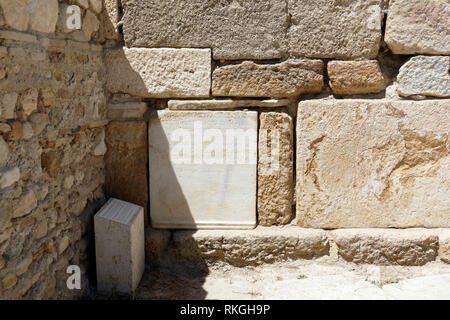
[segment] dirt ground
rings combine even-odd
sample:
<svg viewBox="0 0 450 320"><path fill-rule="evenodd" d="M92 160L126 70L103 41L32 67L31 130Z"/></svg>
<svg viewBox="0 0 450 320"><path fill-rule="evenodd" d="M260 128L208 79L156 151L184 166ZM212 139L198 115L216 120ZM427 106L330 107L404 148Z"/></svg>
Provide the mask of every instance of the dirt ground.
<svg viewBox="0 0 450 320"><path fill-rule="evenodd" d="M191 299L195 300L206 299L243 299L247 300L260 299L288 300L319 299L450 299L450 265L439 262L435 262L419 267L358 265L329 259L325 257L317 260L303 260L252 267L237 268L226 264L217 264L210 266L202 272L195 268L171 264L152 268L147 270L135 295L135 299Z"/></svg>

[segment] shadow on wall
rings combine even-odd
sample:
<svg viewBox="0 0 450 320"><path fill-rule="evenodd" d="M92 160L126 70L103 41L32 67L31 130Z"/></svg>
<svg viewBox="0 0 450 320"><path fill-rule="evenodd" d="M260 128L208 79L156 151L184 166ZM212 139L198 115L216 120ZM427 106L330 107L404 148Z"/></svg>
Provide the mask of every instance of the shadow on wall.
<svg viewBox="0 0 450 320"><path fill-rule="evenodd" d="M145 216L146 224L146 270L137 290L136 299L168 299L176 297L178 299L203 299L207 296L202 287L209 269L204 261L181 262L176 253L176 245L173 241L171 230L155 230L151 228L149 195L151 190L149 171L149 149L156 147L148 144L148 120L158 121L156 112L150 112L150 119L142 120L123 120L111 121L108 125L106 131L106 142L108 150L105 156L106 168L105 191L107 198L113 197L143 206L146 212ZM146 98L147 86L137 71L130 64L122 49L119 48L105 51L105 62L107 87L110 92L131 94L140 98ZM168 164L160 171L153 169L171 188L166 190L159 190L157 196L161 199L169 199L168 208L175 214L180 213L184 221L194 222L189 206L169 159L170 151L169 141L162 129L159 135L158 153L164 157L163 161ZM189 241L196 245L192 236ZM120 84L115 80L120 76ZM166 286L169 278L170 288ZM116 74L111 78L112 72Z"/></svg>

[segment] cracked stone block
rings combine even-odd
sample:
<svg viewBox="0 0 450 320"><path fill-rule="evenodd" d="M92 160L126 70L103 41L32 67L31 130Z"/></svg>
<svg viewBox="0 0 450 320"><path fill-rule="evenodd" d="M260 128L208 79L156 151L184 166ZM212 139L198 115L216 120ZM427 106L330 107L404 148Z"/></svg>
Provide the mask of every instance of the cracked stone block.
<svg viewBox="0 0 450 320"><path fill-rule="evenodd" d="M450 158L449 154L450 106L446 100L414 101L319 100L299 102L297 126L297 224L304 227L334 229L339 228L398 228L421 227L430 228L450 226Z"/></svg>
<svg viewBox="0 0 450 320"><path fill-rule="evenodd" d="M288 0L291 27L289 29L289 38L290 54L296 56L319 58L337 58L352 59L361 57L370 58L376 57L379 50L381 38L381 25L382 17L380 4L382 0Z"/></svg>
<svg viewBox="0 0 450 320"><path fill-rule="evenodd" d="M287 45L288 12L285 0L219 1L191 0L187 1L179 0L162 1L158 0L127 0L122 2L124 12L123 23L124 39L127 47L176 47L211 48L215 59L269 59L280 58L286 55Z"/></svg>
<svg viewBox="0 0 450 320"><path fill-rule="evenodd" d="M258 118L257 112L247 111L172 111L162 110L149 120L149 143L150 207L152 227L158 229L202 229L209 228L232 229L243 229L254 228L256 224L257 141L257 132Z"/></svg>
<svg viewBox="0 0 450 320"><path fill-rule="evenodd" d="M186 98L191 97L204 98L209 97L211 84L211 49L181 49L161 48L157 49L137 48L122 48L118 49L105 50L105 64L107 68L107 89L113 93L126 93L146 98Z"/></svg>
<svg viewBox="0 0 450 320"><path fill-rule="evenodd" d="M142 207L123 201L117 199L111 198L100 210L94 217L95 238L97 277L97 287L99 292L108 293L116 293L131 294L137 287L144 271L145 257L144 218L144 212Z"/></svg>
<svg viewBox="0 0 450 320"><path fill-rule="evenodd" d="M450 2L447 0L391 0L387 17L385 37L385 41L394 54L421 54L450 55Z"/></svg>

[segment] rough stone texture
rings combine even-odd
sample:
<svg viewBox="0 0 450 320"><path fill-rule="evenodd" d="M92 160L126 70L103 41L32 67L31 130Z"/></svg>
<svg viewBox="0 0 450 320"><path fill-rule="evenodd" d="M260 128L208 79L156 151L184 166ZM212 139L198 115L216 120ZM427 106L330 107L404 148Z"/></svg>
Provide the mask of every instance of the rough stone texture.
<svg viewBox="0 0 450 320"><path fill-rule="evenodd" d="M29 19L29 14L27 6L27 0L0 0L0 5L3 11L3 16L7 25L8 25L12 28L20 31L24 31L28 29Z"/></svg>
<svg viewBox="0 0 450 320"><path fill-rule="evenodd" d="M300 226L317 228L396 227L450 227L450 221L448 217L450 205L449 147L450 111L448 102L443 100L418 102L412 101L318 100L300 102L297 117L297 221Z"/></svg>
<svg viewBox="0 0 450 320"><path fill-rule="evenodd" d="M102 156L93 156L93 149L97 146L105 123L100 122L106 118L106 104L101 47L92 44L61 40L66 36L58 33L47 36L1 30L2 43L0 50L0 64L6 71L7 76L1 80L0 95L0 126L3 139L10 151L6 163L0 164L0 259L8 262L0 268L0 280L8 274L15 274L18 281L8 281L8 288L2 287L2 299L69 299L81 297L89 286L88 277L82 277L82 290L68 290L66 283L68 276L66 270L69 265L79 265L84 276L89 263L88 255L93 214L103 202L104 160ZM33 263L26 267L30 257Z"/></svg>
<svg viewBox="0 0 450 320"><path fill-rule="evenodd" d="M107 197L112 197L138 205L144 208L146 225L148 221L148 187L147 172L148 168L147 125L145 121L128 121L124 122L114 121L108 124L106 131L106 142L108 149L105 158L106 177L105 184L105 193Z"/></svg>
<svg viewBox="0 0 450 320"><path fill-rule="evenodd" d="M100 292L105 293L116 293L131 294L137 287L144 271L145 257L144 216L143 208L126 202L115 199L110 199L94 217L95 231L95 239L97 274L97 287Z"/></svg>
<svg viewBox="0 0 450 320"><path fill-rule="evenodd" d="M269 100L169 100L168 105L169 110L213 110L230 109L248 107L275 108L286 106L290 103L288 99L271 99Z"/></svg>
<svg viewBox="0 0 450 320"><path fill-rule="evenodd" d="M327 68L330 81L329 82L331 88L334 94L343 95L377 93L385 89L386 85L378 61L374 60L370 61L332 61L328 63Z"/></svg>
<svg viewBox="0 0 450 320"><path fill-rule="evenodd" d="M215 1L193 0L188 1L176 0L163 1L157 0L145 0L131 1L127 0L122 2L124 9L124 37L127 47L203 47L211 48L215 59L266 59L279 58L285 55L287 50L286 32L288 27L288 14L285 0L230 1L226 0Z"/></svg>
<svg viewBox="0 0 450 320"><path fill-rule="evenodd" d="M47 33L51 33L55 32L56 26L58 19L58 15L59 9L58 4L58 0L28 0L28 8L30 15L30 28L35 31L40 32Z"/></svg>
<svg viewBox="0 0 450 320"><path fill-rule="evenodd" d="M108 119L114 120L119 119L142 119L144 114L147 110L147 104L142 102L125 102L123 103L112 103L108 104Z"/></svg>
<svg viewBox="0 0 450 320"><path fill-rule="evenodd" d="M244 229L253 228L256 224L257 125L257 113L250 111L173 111L161 110L149 121L149 143L150 207L152 227L160 229L184 229L213 228Z"/></svg>
<svg viewBox="0 0 450 320"><path fill-rule="evenodd" d="M439 246L439 239L435 232L423 229L396 230L390 229L348 229L346 230L337 230L331 232L331 237L337 245L338 249L338 253L344 260L356 263L362 263L382 265L423 265L436 259Z"/></svg>
<svg viewBox="0 0 450 320"><path fill-rule="evenodd" d="M165 49L122 48L118 49L107 50L105 54L105 63L108 71L107 78L107 87L110 92L117 93L127 93L143 97L166 98L173 97L177 98L194 97L208 97L211 85L211 53L210 49Z"/></svg>
<svg viewBox="0 0 450 320"><path fill-rule="evenodd" d="M418 0L391 0L389 8L386 27L385 40L391 50L396 54L441 54L450 55L450 4L448 0L430 0L426 1Z"/></svg>
<svg viewBox="0 0 450 320"><path fill-rule="evenodd" d="M296 56L322 58L344 58L351 59L361 57L372 58L376 57L379 49L381 37L381 0L288 0L291 26L289 30L289 38L290 54Z"/></svg>
<svg viewBox="0 0 450 320"><path fill-rule="evenodd" d="M119 19L119 11L118 0L105 0L104 3L105 8L100 15L100 23L101 21L100 27L105 38L109 40L118 40L120 36L118 25Z"/></svg>
<svg viewBox="0 0 450 320"><path fill-rule="evenodd" d="M174 250L177 257L182 260L186 260L194 262L204 261L211 263L218 261L222 261L237 266L260 265L266 263L273 263L279 261L302 259L309 259L329 254L329 243L325 231L320 230L304 229L293 227L257 227L256 229L243 231L229 230L203 230L194 232L190 231L175 231L173 235Z"/></svg>
<svg viewBox="0 0 450 320"><path fill-rule="evenodd" d="M146 262L150 265L156 264L168 247L170 241L171 235L171 231L167 230L158 230L148 227L145 231L145 242Z"/></svg>
<svg viewBox="0 0 450 320"><path fill-rule="evenodd" d="M440 97L450 97L450 56L415 56L402 66L398 75L397 79L399 83L398 88L399 94L403 96L420 95ZM449 15L450 13L450 6L449 8Z"/></svg>
<svg viewBox="0 0 450 320"><path fill-rule="evenodd" d="M439 235L439 256L441 260L447 263L450 263L450 230L448 229L444 229L446 230L441 231Z"/></svg>
<svg viewBox="0 0 450 320"><path fill-rule="evenodd" d="M259 143L258 172L258 195L257 204L259 225L268 226L275 224L286 224L290 222L293 216L294 174L294 143L293 122L290 115L283 113L270 112L270 113L260 113Z"/></svg>
<svg viewBox="0 0 450 320"><path fill-rule="evenodd" d="M256 64L253 62L247 61L237 65L231 65L218 68L214 70L212 77L212 92L213 96L262 97L273 97L277 98L297 96L304 93L317 93L321 91L323 86L323 62L319 60L312 60L304 59L302 60L289 60L276 65L260 64Z"/></svg>

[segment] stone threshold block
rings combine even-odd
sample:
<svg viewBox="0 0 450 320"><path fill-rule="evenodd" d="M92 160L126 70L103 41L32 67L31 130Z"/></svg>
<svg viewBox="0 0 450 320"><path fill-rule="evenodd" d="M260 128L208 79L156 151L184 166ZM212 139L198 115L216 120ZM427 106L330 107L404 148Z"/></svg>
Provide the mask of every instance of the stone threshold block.
<svg viewBox="0 0 450 320"><path fill-rule="evenodd" d="M336 244L338 249L338 253L344 260L356 263L362 263L382 265L401 265L420 266L437 259L439 244L439 239L437 231L426 229L406 229L402 230L388 229L343 229L330 232L330 237Z"/></svg>
<svg viewBox="0 0 450 320"><path fill-rule="evenodd" d="M171 0L170 2L158 0L123 0L123 30L125 43L129 47L170 47L181 48L186 47L211 48L215 59L230 59L234 60L247 59L274 59L284 57L287 53L287 39L288 17L286 0L221 1L189 0Z"/></svg>
<svg viewBox="0 0 450 320"><path fill-rule="evenodd" d="M284 107L289 104L289 99L278 99L256 100L243 100L221 99L215 99L213 100L168 100L168 108L171 110L221 110L239 108L250 108L254 107L261 108L273 108Z"/></svg>
<svg viewBox="0 0 450 320"><path fill-rule="evenodd" d="M256 222L257 124L258 126L257 112L247 111L177 111L159 110L149 122L149 159L151 223L153 228L162 229L196 229L200 228L241 229L255 228Z"/></svg>
<svg viewBox="0 0 450 320"><path fill-rule="evenodd" d="M381 31L382 19L381 0L288 0L288 7L291 25L289 29L289 45L290 55L314 58L340 58L344 59L367 58L375 58L378 53L382 36Z"/></svg>
<svg viewBox="0 0 450 320"><path fill-rule="evenodd" d="M328 63L327 67L329 79L330 79L329 84L334 94L341 95L366 94L373 93L378 93L384 90L386 86L384 78L379 65L378 61L374 60L368 61L332 61Z"/></svg>
<svg viewBox="0 0 450 320"><path fill-rule="evenodd" d="M257 64L250 61L246 61L240 64L220 67L214 70L212 77L212 96L259 97L283 98L299 96L300 94L321 92L324 82L323 77L324 63L320 60L299 59L301 60L290 60L277 64Z"/></svg>
<svg viewBox="0 0 450 320"><path fill-rule="evenodd" d="M105 132L105 140L107 147L107 151L105 157L105 193L107 197L116 198L136 204L144 208L145 220L146 226L148 222L148 185L147 170L148 154L147 123L144 121L111 121L107 126Z"/></svg>
<svg viewBox="0 0 450 320"><path fill-rule="evenodd" d="M450 55L450 4L448 0L391 0L387 17L385 37L385 41L394 54L419 54Z"/></svg>
<svg viewBox="0 0 450 320"><path fill-rule="evenodd" d="M174 231L173 236L173 243L176 257L181 260L189 261L194 263L204 261L211 263L222 261L237 266L259 265L281 261L317 258L329 254L329 244L326 232L322 230L306 229L291 226L277 227L259 227L255 229L242 231L232 230L203 230L194 232L190 231Z"/></svg>
<svg viewBox="0 0 450 320"><path fill-rule="evenodd" d="M440 97L450 97L450 76L449 72L450 68L450 56L416 56L413 57L401 67L397 77L398 83L398 93L402 96L422 95Z"/></svg>
<svg viewBox="0 0 450 320"><path fill-rule="evenodd" d="M156 49L138 48L105 49L105 62L107 73L107 89L112 93L125 93L146 98L187 98L191 97L206 98L210 96L211 80L211 49L184 49L161 48Z"/></svg>
<svg viewBox="0 0 450 320"><path fill-rule="evenodd" d="M142 207L116 199L111 198L100 210L94 217L96 255L97 281L98 292L131 294L135 291L144 272L145 258L144 217L144 212Z"/></svg>
<svg viewBox="0 0 450 320"><path fill-rule="evenodd" d="M285 113L277 112L264 112L260 114L259 142L258 173L258 220L260 225L267 226L275 224L287 224L292 220L293 214L294 180L294 136L293 121L291 116Z"/></svg>
<svg viewBox="0 0 450 320"><path fill-rule="evenodd" d="M302 227L333 229L342 228L409 228L414 227L437 228L450 228L450 158L449 154L450 106L446 100L413 101L337 100L311 100L299 102L297 121L297 184L296 188L297 200L297 224Z"/></svg>

